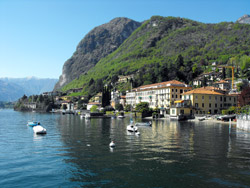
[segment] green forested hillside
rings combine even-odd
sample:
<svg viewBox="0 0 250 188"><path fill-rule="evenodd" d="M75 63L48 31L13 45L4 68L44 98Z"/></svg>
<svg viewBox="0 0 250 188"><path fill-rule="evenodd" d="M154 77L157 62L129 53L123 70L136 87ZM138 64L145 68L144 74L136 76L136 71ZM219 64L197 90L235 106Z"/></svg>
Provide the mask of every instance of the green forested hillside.
<svg viewBox="0 0 250 188"><path fill-rule="evenodd" d="M125 75L137 73L133 84L135 86L173 79L181 80L188 83L200 73L209 68L212 62L216 61L222 64L226 64L231 57L239 57L250 54L250 25L245 24L233 23L206 24L186 19L171 17L167 17L153 16L150 20L146 21L136 30L130 36L118 49L98 62L95 67L89 70L87 74L81 75L80 77L64 87L63 90L67 90L71 88L84 87L83 92L91 95L101 89L104 83L108 83L117 79L117 75Z"/></svg>

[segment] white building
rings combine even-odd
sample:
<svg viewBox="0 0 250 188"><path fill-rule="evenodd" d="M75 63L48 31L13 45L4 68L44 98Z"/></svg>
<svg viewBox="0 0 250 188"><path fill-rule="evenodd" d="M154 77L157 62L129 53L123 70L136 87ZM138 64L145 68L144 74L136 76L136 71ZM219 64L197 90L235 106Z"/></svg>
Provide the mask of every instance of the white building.
<svg viewBox="0 0 250 188"><path fill-rule="evenodd" d="M149 107L152 108L169 109L171 105L174 101L181 100L182 98L182 94L192 89L192 87L184 83L180 82L176 80L172 80L172 81L163 82L154 84L146 85L136 88L134 88L131 92L127 92L126 95L126 104L130 104L134 107L138 104L142 102L146 102L149 103Z"/></svg>

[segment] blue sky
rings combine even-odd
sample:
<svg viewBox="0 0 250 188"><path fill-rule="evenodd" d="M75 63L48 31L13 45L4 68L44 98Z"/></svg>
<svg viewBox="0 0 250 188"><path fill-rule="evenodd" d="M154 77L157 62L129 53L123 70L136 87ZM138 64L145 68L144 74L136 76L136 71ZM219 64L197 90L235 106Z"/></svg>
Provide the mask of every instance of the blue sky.
<svg viewBox="0 0 250 188"><path fill-rule="evenodd" d="M41 78L58 78L62 72L62 68L65 61L71 57L81 39L91 30L97 26L108 22L116 17L127 17L137 21L143 21L148 19L153 15L182 17L206 23L216 23L224 21L235 21L245 14L250 14L250 0L122 0L27 0L0 0L0 77L20 77L35 76Z"/></svg>

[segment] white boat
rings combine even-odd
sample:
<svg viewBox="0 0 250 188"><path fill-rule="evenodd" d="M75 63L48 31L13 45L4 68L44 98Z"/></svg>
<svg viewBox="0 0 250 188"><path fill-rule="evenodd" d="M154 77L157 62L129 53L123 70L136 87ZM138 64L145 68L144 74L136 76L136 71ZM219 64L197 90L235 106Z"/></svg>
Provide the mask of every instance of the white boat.
<svg viewBox="0 0 250 188"><path fill-rule="evenodd" d="M114 141L110 141L112 142L108 145L111 147L115 147L115 145Z"/></svg>
<svg viewBox="0 0 250 188"><path fill-rule="evenodd" d="M138 131L138 127L136 125L132 124L131 124L127 126L127 131L132 132L137 132Z"/></svg>
<svg viewBox="0 0 250 188"><path fill-rule="evenodd" d="M118 115L117 118L121 118L119 119L126 118L122 115Z"/></svg>
<svg viewBox="0 0 250 188"><path fill-rule="evenodd" d="M90 117L90 113L86 113L85 116L86 119L90 119L91 115Z"/></svg>
<svg viewBox="0 0 250 188"><path fill-rule="evenodd" d="M81 119L85 117L85 116L81 114L80 117Z"/></svg>
<svg viewBox="0 0 250 188"><path fill-rule="evenodd" d="M39 134L46 134L46 129L39 125L35 126L33 128L34 133Z"/></svg>

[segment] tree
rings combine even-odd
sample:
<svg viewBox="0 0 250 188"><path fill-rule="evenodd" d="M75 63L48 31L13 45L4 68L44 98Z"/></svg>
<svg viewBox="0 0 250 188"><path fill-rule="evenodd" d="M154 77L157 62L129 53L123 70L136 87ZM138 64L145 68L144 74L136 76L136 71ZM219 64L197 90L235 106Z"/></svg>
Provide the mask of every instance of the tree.
<svg viewBox="0 0 250 188"><path fill-rule="evenodd" d="M90 109L91 112L99 112L98 107L97 105L93 105Z"/></svg>
<svg viewBox="0 0 250 188"><path fill-rule="evenodd" d="M242 91L243 90L249 86L249 84L247 80L242 80L242 82L237 84L237 89L238 91Z"/></svg>
<svg viewBox="0 0 250 188"><path fill-rule="evenodd" d="M132 110L132 106L129 104L125 105L124 111L125 110L127 112Z"/></svg>
<svg viewBox="0 0 250 188"><path fill-rule="evenodd" d="M123 105L121 104L116 104L115 107L116 110L121 111L123 110Z"/></svg>
<svg viewBox="0 0 250 188"><path fill-rule="evenodd" d="M204 75L202 82L202 87L206 87L207 85L207 79Z"/></svg>
<svg viewBox="0 0 250 188"><path fill-rule="evenodd" d="M144 112L148 112L149 110L149 103L145 102L140 102L142 103L137 104L135 110L142 113Z"/></svg>
<svg viewBox="0 0 250 188"><path fill-rule="evenodd" d="M23 101L27 99L27 96L25 95L24 94L22 98L21 98Z"/></svg>
<svg viewBox="0 0 250 188"><path fill-rule="evenodd" d="M226 77L226 72L224 66L222 69L222 79L225 79Z"/></svg>
<svg viewBox="0 0 250 188"><path fill-rule="evenodd" d="M238 99L240 106L250 105L250 87L246 87L246 88L242 90L241 94L240 94Z"/></svg>
<svg viewBox="0 0 250 188"><path fill-rule="evenodd" d="M92 78L91 78L88 85L90 86L95 83L94 79Z"/></svg>

